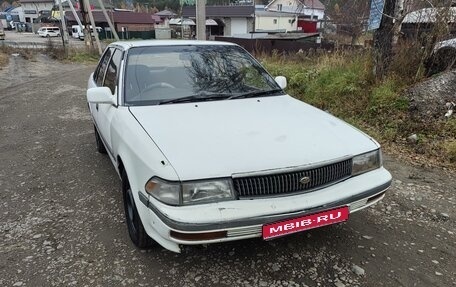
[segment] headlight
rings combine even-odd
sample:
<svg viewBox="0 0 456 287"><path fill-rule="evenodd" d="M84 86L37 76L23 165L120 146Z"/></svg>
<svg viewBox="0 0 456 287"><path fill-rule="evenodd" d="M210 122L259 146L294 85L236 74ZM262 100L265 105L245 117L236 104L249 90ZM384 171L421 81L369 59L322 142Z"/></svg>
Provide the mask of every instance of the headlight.
<svg viewBox="0 0 456 287"><path fill-rule="evenodd" d="M181 187L179 183L167 182L158 178L154 177L147 182L145 186L146 192L151 195L158 200L164 203L172 205L179 205L180 201L180 193Z"/></svg>
<svg viewBox="0 0 456 287"><path fill-rule="evenodd" d="M154 177L147 182L145 186L146 192L158 200L166 204L173 205L183 205L207 203L235 199L231 181L228 179L212 180L205 181L185 182L180 183L176 182L170 182Z"/></svg>
<svg viewBox="0 0 456 287"><path fill-rule="evenodd" d="M182 197L184 205L189 204L195 204L202 203L215 202L234 199L233 190L230 180L223 180L206 181L196 182L184 182L182 185Z"/></svg>
<svg viewBox="0 0 456 287"><path fill-rule="evenodd" d="M353 159L352 172L352 176L358 175L367 172L381 167L382 163L381 151L379 149L374 151L359 155L354 157Z"/></svg>

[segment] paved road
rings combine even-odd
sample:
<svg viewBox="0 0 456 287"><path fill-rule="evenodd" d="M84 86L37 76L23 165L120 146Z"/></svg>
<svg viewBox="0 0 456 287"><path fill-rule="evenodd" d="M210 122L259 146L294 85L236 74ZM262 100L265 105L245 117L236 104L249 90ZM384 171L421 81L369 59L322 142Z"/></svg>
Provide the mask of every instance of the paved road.
<svg viewBox="0 0 456 287"><path fill-rule="evenodd" d="M0 72L0 286L339 286L456 286L455 191L455 174L438 169L428 170L412 167L390 158L385 163L395 177L394 184L384 201L372 208L353 215L348 222L266 242L258 239L204 246L186 247L181 254L175 254L158 247L145 251L139 251L130 243L124 221L119 180L108 158L96 152L92 126L84 98L86 80L93 67L57 64L41 56L31 62L13 56L9 68ZM23 77L12 83L11 70Z"/></svg>

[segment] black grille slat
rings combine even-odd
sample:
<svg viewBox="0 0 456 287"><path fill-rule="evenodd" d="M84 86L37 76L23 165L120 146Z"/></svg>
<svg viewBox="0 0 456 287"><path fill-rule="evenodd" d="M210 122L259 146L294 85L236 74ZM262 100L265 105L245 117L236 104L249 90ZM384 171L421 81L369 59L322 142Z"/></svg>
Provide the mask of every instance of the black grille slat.
<svg viewBox="0 0 456 287"><path fill-rule="evenodd" d="M245 189L243 185L243 181L239 181L235 183L235 188L240 191L239 195L241 196L245 195L243 194L245 190Z"/></svg>
<svg viewBox="0 0 456 287"><path fill-rule="evenodd" d="M329 181L333 181L333 167L331 166L328 167L329 173Z"/></svg>
<svg viewBox="0 0 456 287"><path fill-rule="evenodd" d="M320 167L296 172L286 173L281 173L269 175L250 177L234 178L233 180L235 188L239 197L251 197L286 194L312 190L316 189L347 178L351 175L352 165L352 160L351 159L335 163ZM310 177L310 182L304 184L299 181L304 177Z"/></svg>
<svg viewBox="0 0 456 287"><path fill-rule="evenodd" d="M303 173L294 173L293 175L294 191L297 191L301 189L300 186L301 188L301 182L300 184L299 180L302 176L301 174Z"/></svg>

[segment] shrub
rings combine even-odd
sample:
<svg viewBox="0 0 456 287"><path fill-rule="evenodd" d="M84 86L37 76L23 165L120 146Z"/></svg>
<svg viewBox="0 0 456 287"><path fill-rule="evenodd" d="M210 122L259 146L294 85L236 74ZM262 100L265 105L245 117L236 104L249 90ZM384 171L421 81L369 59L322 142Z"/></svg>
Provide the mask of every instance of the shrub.
<svg viewBox="0 0 456 287"><path fill-rule="evenodd" d="M9 62L9 58L8 54L3 52L4 51L0 51L0 70L4 67L6 67L7 66Z"/></svg>
<svg viewBox="0 0 456 287"><path fill-rule="evenodd" d="M288 56L259 56L262 62L273 76L282 75L288 78L288 85L286 89L289 94L321 109L326 110L372 135L384 144L399 144L411 153L424 154L436 158L446 153L448 160L456 162L456 117L448 119L438 119L431 121L413 119L409 111L409 101L404 92L407 87L417 82L423 77L421 63L422 55L416 54L407 59L407 55L411 50L410 46L404 45L398 48L392 70L387 77L381 80L375 80L373 73L372 57L369 51L337 51L310 55L305 53ZM402 145L411 133L419 133L421 141L416 145Z"/></svg>
<svg viewBox="0 0 456 287"><path fill-rule="evenodd" d="M452 140L454 141L446 141L448 142L444 143L444 147L446 151L446 155L449 161L452 162L456 162L456 140Z"/></svg>
<svg viewBox="0 0 456 287"><path fill-rule="evenodd" d="M326 53L312 57L307 57L299 61L295 61L295 57L302 57L301 55L293 56L288 60L280 59L276 57L263 58L267 68L274 76L283 75L287 77L288 81L288 86L287 91L292 95L313 105L331 112L339 116L351 116L365 109L368 99L368 93L366 93L365 88L369 80L370 62L366 53L354 51L352 52L346 52Z"/></svg>
<svg viewBox="0 0 456 287"><path fill-rule="evenodd" d="M64 47L60 46L61 45L55 46L53 43L50 39L48 39L45 50L45 54L46 54L53 59L59 60L63 60L65 57L65 51Z"/></svg>
<svg viewBox="0 0 456 287"><path fill-rule="evenodd" d="M97 63L99 59L99 55L95 50L79 49L73 49L68 52L68 56L66 59L67 61L75 63Z"/></svg>

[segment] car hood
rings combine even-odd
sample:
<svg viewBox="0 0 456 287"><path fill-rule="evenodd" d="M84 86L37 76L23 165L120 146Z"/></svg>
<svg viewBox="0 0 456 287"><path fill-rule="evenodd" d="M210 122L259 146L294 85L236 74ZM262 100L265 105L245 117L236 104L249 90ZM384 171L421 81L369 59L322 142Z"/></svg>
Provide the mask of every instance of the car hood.
<svg viewBox="0 0 456 287"><path fill-rule="evenodd" d="M181 180L189 180L205 178L226 177L238 174L311 165L355 155L376 149L378 145L363 133L344 122L327 113L286 95L269 97L205 102L130 107L130 111L160 149L174 168Z"/></svg>

